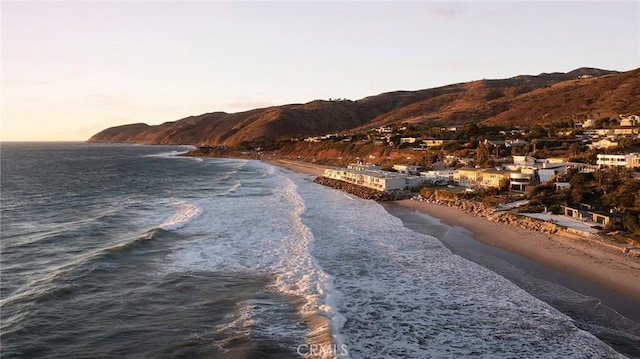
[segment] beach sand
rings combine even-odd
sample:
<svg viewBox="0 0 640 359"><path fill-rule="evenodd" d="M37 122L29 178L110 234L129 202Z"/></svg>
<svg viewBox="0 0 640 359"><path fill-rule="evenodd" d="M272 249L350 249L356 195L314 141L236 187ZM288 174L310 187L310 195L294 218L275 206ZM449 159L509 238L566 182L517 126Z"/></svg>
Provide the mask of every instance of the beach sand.
<svg viewBox="0 0 640 359"><path fill-rule="evenodd" d="M546 302L572 318L578 327L587 330L618 350L632 357L640 357L640 258L628 257L617 251L600 246L587 240L527 230L477 217L456 208L412 200L380 202L389 213L401 219L405 226L417 232L431 235L441 240L453 253L475 262L505 277L532 295ZM285 160L277 160L270 163L290 170L315 176L322 176L325 167Z"/></svg>
<svg viewBox="0 0 640 359"><path fill-rule="evenodd" d="M547 267L562 271L583 279L595 282L636 300L640 303L640 258L624 256L620 251L615 251L598 245L588 240L532 231L500 223L493 222L483 218L479 218L458 209L424 202L409 200L397 201L399 205L410 208L437 218L447 225L463 227L471 232L474 239L491 246L503 249L527 258Z"/></svg>

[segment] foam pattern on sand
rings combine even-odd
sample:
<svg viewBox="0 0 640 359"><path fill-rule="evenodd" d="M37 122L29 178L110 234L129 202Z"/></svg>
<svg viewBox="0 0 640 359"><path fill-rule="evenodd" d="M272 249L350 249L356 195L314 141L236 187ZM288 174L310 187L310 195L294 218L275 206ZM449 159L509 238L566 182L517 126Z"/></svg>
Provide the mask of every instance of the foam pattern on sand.
<svg viewBox="0 0 640 359"><path fill-rule="evenodd" d="M399 219L390 215L376 202L357 199L346 202L342 193L320 187L301 193L307 200L308 209L303 219L313 231L316 239L313 253L327 273L333 276L336 289L342 294L337 309L347 319L340 332L352 358L364 358L491 357L566 358L605 357L623 357L592 335L577 328L570 319L543 302L531 296L501 276L451 253L437 239L408 230L404 227Z"/></svg>

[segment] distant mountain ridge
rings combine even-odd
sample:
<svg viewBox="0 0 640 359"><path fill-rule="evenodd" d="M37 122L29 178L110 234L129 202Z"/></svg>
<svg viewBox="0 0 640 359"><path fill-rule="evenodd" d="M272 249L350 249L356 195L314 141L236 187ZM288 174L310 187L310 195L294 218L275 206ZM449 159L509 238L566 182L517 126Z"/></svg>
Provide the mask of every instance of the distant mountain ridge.
<svg viewBox="0 0 640 359"><path fill-rule="evenodd" d="M108 128L92 136L88 142L119 143L221 145L233 147L245 144L293 137L312 136L335 132L373 128L400 122L445 125L472 122L491 125L528 126L545 123L566 121L581 117L614 117L621 113L640 113L640 69L624 72L611 71L592 68L580 68L567 73L543 73L537 76L523 75L505 79L475 81L416 91L394 91L364 98L356 101L346 100L316 100L303 104L293 104L256 109L235 113L213 112L152 126L140 123Z"/></svg>

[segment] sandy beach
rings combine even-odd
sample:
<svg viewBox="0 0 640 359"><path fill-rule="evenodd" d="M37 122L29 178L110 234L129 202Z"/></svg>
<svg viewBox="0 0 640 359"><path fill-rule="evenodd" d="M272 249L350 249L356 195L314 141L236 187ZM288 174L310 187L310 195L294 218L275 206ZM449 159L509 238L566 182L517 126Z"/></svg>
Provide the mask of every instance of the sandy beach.
<svg viewBox="0 0 640 359"><path fill-rule="evenodd" d="M479 218L455 208L411 200L403 200L394 202L400 206L414 210L436 218L446 225L461 227L468 231L473 240L521 256L553 271L564 273L583 281L601 287L600 293L604 295L602 288L611 295L622 296L636 302L640 308L640 259L622 255L622 253L598 246L588 241L526 230L505 224L492 222L483 218ZM291 170L315 176L323 175L324 167L307 163L285 160L276 160L271 163ZM435 233L428 233L437 237L442 237Z"/></svg>
<svg viewBox="0 0 640 359"><path fill-rule="evenodd" d="M621 252L600 246L588 240L538 232L491 221L451 207L413 200L380 202L388 212L402 220L406 227L420 233L436 237L454 253L493 271L503 276L533 296L549 304L572 319L576 326L591 333L618 351L632 358L640 358L640 258L624 256ZM321 176L324 170L323 166L287 160L271 160L270 164L313 176Z"/></svg>
<svg viewBox="0 0 640 359"><path fill-rule="evenodd" d="M548 267L569 273L580 278L598 283L612 290L640 301L640 259L624 256L620 252L607 249L585 240L569 238L563 236L531 231L500 223L492 222L483 218L479 218L455 208L417 201L409 200L397 201L398 204L438 218L447 225L463 227L471 232L474 239L489 245L500 248L527 258Z"/></svg>

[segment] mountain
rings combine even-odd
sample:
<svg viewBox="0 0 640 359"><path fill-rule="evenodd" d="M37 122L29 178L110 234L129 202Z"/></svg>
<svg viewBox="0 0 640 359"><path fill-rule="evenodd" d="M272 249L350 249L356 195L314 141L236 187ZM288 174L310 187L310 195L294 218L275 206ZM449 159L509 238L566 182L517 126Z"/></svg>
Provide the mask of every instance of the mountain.
<svg viewBox="0 0 640 359"><path fill-rule="evenodd" d="M350 130L362 130L397 123L421 123L439 125L460 124L471 122L490 125L527 126L557 122L566 122L576 118L597 117L615 117L622 113L640 113L640 69L624 72L610 71L592 68L581 68L567 73L543 73L536 76L522 75L507 79L475 81L416 91L396 91L368 97L356 101L346 100L317 100L307 103L269 107L236 113L212 112L154 126L139 123L109 128L92 136L88 142L105 142L159 144L226 145L232 147L250 143L269 141L285 138L317 135Z"/></svg>

